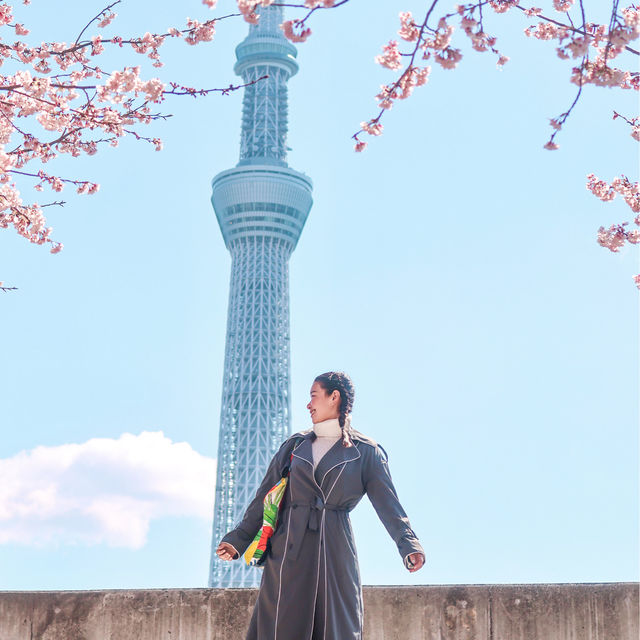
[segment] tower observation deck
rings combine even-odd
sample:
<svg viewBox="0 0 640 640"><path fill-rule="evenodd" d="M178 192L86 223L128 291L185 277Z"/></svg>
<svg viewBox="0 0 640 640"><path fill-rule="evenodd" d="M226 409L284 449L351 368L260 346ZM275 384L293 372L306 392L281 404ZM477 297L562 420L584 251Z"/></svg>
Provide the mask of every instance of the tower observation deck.
<svg viewBox="0 0 640 640"><path fill-rule="evenodd" d="M212 181L212 202L226 246L232 258L222 394L213 531L209 578L209 587L250 587L259 585L262 570L248 566L242 561L220 561L215 552L220 539L238 523L261 482L269 462L290 431L289 259L296 246L312 204L312 181L306 176L288 167L286 160L287 110L287 82L298 70L296 49L284 36L279 26L283 20L282 7L258 7L259 23L251 26L247 38L237 46L234 71L247 83L257 81L244 89L239 163L236 167L219 173Z"/></svg>

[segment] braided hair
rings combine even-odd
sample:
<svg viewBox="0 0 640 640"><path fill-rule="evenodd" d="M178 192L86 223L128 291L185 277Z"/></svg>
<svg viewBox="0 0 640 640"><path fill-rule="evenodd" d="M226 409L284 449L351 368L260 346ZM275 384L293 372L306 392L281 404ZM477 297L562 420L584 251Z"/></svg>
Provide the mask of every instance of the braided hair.
<svg viewBox="0 0 640 640"><path fill-rule="evenodd" d="M353 407L355 391L353 383L350 377L344 372L326 372L316 377L314 381L319 383L328 395L337 390L340 393L339 422L342 433L342 442L344 447L350 447L354 445L351 439L351 412Z"/></svg>

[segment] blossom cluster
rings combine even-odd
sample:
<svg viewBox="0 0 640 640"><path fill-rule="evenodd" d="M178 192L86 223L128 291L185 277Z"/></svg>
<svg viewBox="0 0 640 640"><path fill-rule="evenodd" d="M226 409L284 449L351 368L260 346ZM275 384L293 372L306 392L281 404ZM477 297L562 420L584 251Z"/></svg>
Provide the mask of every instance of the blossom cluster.
<svg viewBox="0 0 640 640"><path fill-rule="evenodd" d="M518 0L490 0L489 4L493 10L497 13L504 13L513 7L518 6Z"/></svg>
<svg viewBox="0 0 640 640"><path fill-rule="evenodd" d="M375 57L375 61L382 66L392 70L396 70L402 67L401 55L398 49L398 42L392 39L388 44L383 46L383 53Z"/></svg>
<svg viewBox="0 0 640 640"><path fill-rule="evenodd" d="M52 243L51 252L58 253L64 245L51 239L52 227L47 227L42 205L24 203L14 180L17 174L34 180L33 189L41 192L45 187L60 193L67 184L74 185L78 194L94 194L100 186L92 181L65 178L42 170L38 165L49 163L62 153L75 157L95 154L102 144L117 146L120 138L128 134L150 143L157 151L162 149L161 139L141 136L135 128L164 116L151 113L150 104L161 102L168 91L160 78L142 79L140 66L129 66L107 74L93 61L110 47L130 46L133 51L150 59L154 67L161 67L159 49L167 37L183 37L187 44L211 41L215 33L215 19L201 22L187 18L186 28L171 27L165 34L147 34L126 40L119 36L105 37L95 34L70 44L63 42L46 42L32 46L22 38L12 44L0 43L0 66L14 65L18 70L0 76L1 105L0 134L0 229L12 227L23 237L36 244ZM12 6L0 2L0 27L12 29L12 34L24 38L30 31L21 23L14 22ZM112 9L116 1L90 22L83 32L92 25L102 30L110 25L117 15ZM207 7L214 8L217 0L202 0ZM29 163L37 165L29 171Z"/></svg>
<svg viewBox="0 0 640 640"><path fill-rule="evenodd" d="M634 220L635 226L640 226L640 191L638 182L632 183L626 176L616 177L610 184L603 180L598 179L594 174L588 174L586 188L604 202L612 201L618 193L636 215ZM628 222L619 223L606 228L601 226L598 230L597 237L598 245L617 253L627 242L631 244L640 244L640 229L628 230ZM640 275L636 275L633 279L640 290Z"/></svg>
<svg viewBox="0 0 640 640"><path fill-rule="evenodd" d="M599 179L593 174L587 175L587 189L597 197L603 201L612 201L618 193L635 214L640 213L640 192L638 182L632 183L626 176L616 177L610 184L605 181Z"/></svg>
<svg viewBox="0 0 640 640"><path fill-rule="evenodd" d="M260 6L268 6L274 3L274 0L236 0L238 8L245 21L251 24L257 24L259 20L259 15L256 10ZM301 20L289 20L280 25L283 32L286 37L293 42L303 42L311 33L311 29L303 27L306 18ZM331 8L335 5L335 0L305 0L303 4L306 8L310 9L310 13L319 8ZM207 5L207 0L202 1Z"/></svg>
<svg viewBox="0 0 640 640"><path fill-rule="evenodd" d="M609 29L604 25L586 23L584 31L577 29L571 25L560 25L546 21L542 21L525 29L525 35L542 40L558 40L560 45L557 49L557 55L562 59L583 59L580 65L572 70L571 80L575 85L593 84L598 86L637 90L639 86L639 74L610 66L610 61L620 55L630 42L640 37L640 10L633 5L621 11L620 19L614 20ZM573 0L554 0L554 7L559 11L568 11L573 5ZM588 60L589 48L593 48L597 51L595 60Z"/></svg>
<svg viewBox="0 0 640 640"><path fill-rule="evenodd" d="M588 177L587 188L603 201L611 201L618 192L635 213L640 212L640 192L638 188L638 183L632 183L625 177L615 178L610 185L604 181L598 179L592 173ZM619 252L626 242L635 245L640 243L640 229L628 230L629 222L623 222L618 224L614 224L607 228L601 226L597 233L597 241L599 245L615 253ZM640 273L632 276L638 289L640 289ZM634 222L636 226L640 226L640 215L635 215Z"/></svg>
<svg viewBox="0 0 640 640"><path fill-rule="evenodd" d="M631 72L625 70L610 66L606 57L605 48L599 50L597 58L593 61L585 60L582 65L573 69L571 77L571 82L580 86L588 83L604 87L614 87L624 89L632 89L637 90L640 86L640 76Z"/></svg>
<svg viewBox="0 0 640 640"><path fill-rule="evenodd" d="M640 244L640 230L635 230L627 231L628 222L623 223L611 225L608 229L601 226L598 230L597 239L600 246L606 248L615 253L616 253L628 242L632 244Z"/></svg>
<svg viewBox="0 0 640 640"><path fill-rule="evenodd" d="M371 135L380 135L382 131L381 118L384 112L392 108L395 100L408 97L415 86L426 83L431 67L419 68L415 63L416 55L421 52L422 60L433 60L444 69L455 69L463 57L461 48L453 46L454 26L449 22L456 14L459 19L460 29L469 39L472 49L479 52L491 51L498 56L497 66L501 67L510 59L496 49L496 38L485 31L482 7L488 4L495 14L502 14L517 6L529 18L538 18L539 22L526 28L524 35L544 41L558 41L557 54L561 59L577 59L581 62L572 70L570 81L579 86L578 95L567 111L550 121L554 133L544 146L548 150L558 149L559 145L554 140L580 97L583 85L592 84L596 86L638 90L640 86L640 73L612 66L611 61L625 51L638 54L636 50L629 48L628 44L640 36L640 9L635 4L619 11L614 3L612 19L607 26L586 22L583 15L576 21L567 14L575 7L575 0L553 0L553 10L567 15L566 24L545 16L541 7L523 7L518 0L477 0L469 4L458 5L455 12L438 18L436 28L429 25L431 14L437 3L430 4L423 21L416 21L410 11L399 12L400 28L397 32L402 41L413 44L406 52L402 51L398 41L393 39L382 47L382 53L375 57L375 63L400 74L395 82L382 85L379 93L375 96L380 112L377 117L361 123L361 130L354 134L355 151L363 151L368 144L357 137L362 131ZM620 195L635 213L640 211L640 195L637 183L631 183L626 177L616 178L610 185L590 174L587 187L604 202ZM636 244L640 235L639 231L627 232L624 223L599 232L599 241L603 246L616 247L621 237ZM630 123L632 137L640 142L640 123L634 118ZM640 276L636 277L640 288Z"/></svg>
<svg viewBox="0 0 640 640"><path fill-rule="evenodd" d="M413 20L412 12L400 12L399 16L401 25L401 27L398 31L398 35L404 40L410 42L416 41L420 34L420 30Z"/></svg>
<svg viewBox="0 0 640 640"><path fill-rule="evenodd" d="M311 33L311 29L304 27L302 21L296 20L289 20L282 23L281 28L286 38L295 43L304 42Z"/></svg>
<svg viewBox="0 0 640 640"><path fill-rule="evenodd" d="M554 9L559 12L566 13L571 9L574 4L575 0L553 0Z"/></svg>

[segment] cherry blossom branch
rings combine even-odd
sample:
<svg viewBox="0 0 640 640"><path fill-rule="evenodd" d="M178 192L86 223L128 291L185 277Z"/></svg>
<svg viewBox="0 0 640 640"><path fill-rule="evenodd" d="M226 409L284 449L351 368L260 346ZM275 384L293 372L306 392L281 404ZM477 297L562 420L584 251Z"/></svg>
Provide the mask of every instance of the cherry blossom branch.
<svg viewBox="0 0 640 640"><path fill-rule="evenodd" d="M6 96L0 103L0 229L13 225L19 234L38 244L53 243L52 253L58 253L63 245L50 239L51 227L46 228L43 213L44 205L24 205L14 184L8 184L12 177L31 177L40 181L34 186L39 191L45 183L58 192L67 184L75 185L79 193L96 193L97 183L63 177L23 168L32 160L48 162L61 153L69 153L75 157L83 153L94 154L100 144L107 142L117 147L119 138L126 134L153 144L158 151L163 147L160 139L142 135L130 125L147 124L156 119L167 119L169 115L151 112L150 103L163 101L167 95L189 95L196 97L218 92L224 95L258 81L215 89L195 89L174 83L168 88L158 79L144 81L139 78L140 67L126 67L109 75L105 83L87 83L86 79L93 77L100 81L104 73L97 64L89 64L89 56L101 55L107 45L132 46L135 52L147 55L156 67L162 66L157 51L167 37L182 37L190 45L213 40L215 23L242 14L232 13L202 22L188 18L186 28L169 28L167 32L126 39L118 36L107 39L100 36L86 38L87 30L97 22L100 28L107 26L116 16L112 9L122 0L118 0L108 5L82 28L73 44L46 42L36 47L30 47L21 40L12 45L0 42L0 63L10 60L20 65L31 65L37 76L21 69L13 75L0 76L0 94ZM47 130L57 132L50 141L45 141L18 124L17 119L33 117ZM7 6L4 12L0 11L0 26L9 25L22 37L30 32L20 24L11 24L11 8ZM13 134L23 139L11 150L5 149ZM86 137L86 131L100 130L111 135ZM212 9L216 0L205 0ZM139 105L133 102L142 93ZM110 101L113 106L98 105Z"/></svg>
<svg viewBox="0 0 640 640"><path fill-rule="evenodd" d="M582 75L579 76L579 87L576 95L570 107L556 118L550 120L551 125L554 130L548 142L544 145L544 149L553 150L560 148L554 141L555 137L559 132L572 111L577 104L582 94L583 84ZM588 59L585 55L582 60L581 67L584 67L585 63Z"/></svg>
<svg viewBox="0 0 640 640"><path fill-rule="evenodd" d="M566 24L544 15L536 12L535 17L549 23L568 30L579 35L589 37L593 34L588 33L585 27L581 28L577 28L571 25L566 25ZM534 14L529 13L531 10L519 4L513 6L529 16ZM632 48L626 45L625 50L635 55L640 55L640 51ZM582 3L579 4L582 8ZM583 17L583 24L584 22L584 15Z"/></svg>
<svg viewBox="0 0 640 640"><path fill-rule="evenodd" d="M94 18L89 21L79 34L75 41L75 45L77 45L85 31L87 30L92 23L96 21L104 15L109 11L123 0L117 0L106 7L98 14Z"/></svg>
<svg viewBox="0 0 640 640"><path fill-rule="evenodd" d="M64 178L47 174L41 170L36 173L30 173L12 169L7 172L40 179L40 183L45 182L49 183L51 187L54 191L62 191L64 183L73 184L78 187L77 192L81 194L87 193L90 194L96 193L99 189L99 185L93 182ZM45 205L40 205L40 207L56 205L63 206L64 202L59 201Z"/></svg>
<svg viewBox="0 0 640 640"><path fill-rule="evenodd" d="M186 87L173 82L169 83L172 88L171 91L164 90L162 95L190 95L194 97L208 95L209 93L218 92L224 95L229 95L230 92L250 86L262 80L269 78L268 74L262 76L244 84L235 85L231 84L225 88L197 89Z"/></svg>
<svg viewBox="0 0 640 640"><path fill-rule="evenodd" d="M52 206L58 206L62 207L66 205L66 201L54 201L54 202L38 205L42 208Z"/></svg>
<svg viewBox="0 0 640 640"><path fill-rule="evenodd" d="M414 61L423 41L424 32L428 27L428 22L439 0L433 0L419 29L413 21L410 13L400 13L402 28L405 32L404 39L408 41L417 41L412 52L406 54L410 59L400 77L390 86L382 85L382 91L377 97L382 101L378 104L381 108L376 117L361 123L361 129L351 136L356 142L355 151L363 151L367 143L359 140L359 134L365 132L371 135L381 135L383 127L379 122L385 110L391 108L393 99L404 99L410 95L414 86L426 83L430 70L430 66L418 71L414 65ZM387 68L396 69L400 68L399 55L396 41L392 41L384 48L385 54L377 57L376 61Z"/></svg>
<svg viewBox="0 0 640 640"><path fill-rule="evenodd" d="M422 23L414 21L410 12L399 13L401 27L397 34L407 42L416 42L407 53L399 50L397 41L393 40L383 47L383 53L375 58L377 63L392 70L403 70L395 82L381 87L382 91L377 96L380 110L375 117L361 124L361 129L352 135L356 151L362 151L368 144L358 138L362 132L376 136L382 133L381 119L384 112L392 107L395 100L407 98L415 87L425 83L431 70L430 66L419 69L415 66L417 51L424 50L423 60L432 58L445 69L454 69L462 57L461 50L450 45L453 27L446 21L459 14L462 31L470 38L473 49L480 52L490 50L499 55L498 68L509 60L494 47L496 39L485 33L483 7L488 4L497 14L516 7L528 17L536 16L540 21L537 26L530 26L525 31L525 35L543 40L558 40L560 47L556 50L560 59L581 58L580 65L572 69L571 82L579 87L569 108L550 122L554 130L544 148L559 149L554 139L582 97L584 84L639 90L640 79L638 71L627 71L610 66L609 61L625 51L634 55L639 53L627 44L640 36L640 10L634 4L618 13L619 0L613 0L609 28L587 22L583 0L578 0L581 23L578 28L569 13L576 0L553 0L554 9L564 13L569 24L542 15L542 9L524 7L516 0L485 0L457 7L456 13L446 14L440 18L436 29L429 26L429 20L439 0L432 0ZM610 185L590 173L586 187L602 200L607 201L619 193L636 214L640 211L640 191L637 185L624 176L614 179ZM598 233L598 243L616 252L626 240L634 245L640 243L640 230L628 231L626 222L611 227L607 230L601 227ZM624 118L632 127L631 136L640 141L640 126L636 117L632 120ZM596 60L591 61L589 57L590 46L597 50ZM633 278L640 289L640 275ZM640 226L640 215L633 221ZM607 44L600 48L602 40ZM427 32L433 37L424 37Z"/></svg>

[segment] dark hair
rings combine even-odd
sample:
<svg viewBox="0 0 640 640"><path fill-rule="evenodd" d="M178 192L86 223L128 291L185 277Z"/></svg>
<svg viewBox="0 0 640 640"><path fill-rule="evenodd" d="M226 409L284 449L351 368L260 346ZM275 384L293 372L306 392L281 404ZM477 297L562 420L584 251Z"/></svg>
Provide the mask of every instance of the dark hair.
<svg viewBox="0 0 640 640"><path fill-rule="evenodd" d="M343 446L348 447L352 446L350 420L346 419L353 409L355 391L353 383L350 377L344 372L326 372L316 377L314 381L319 383L328 395L332 393L336 390L340 393L339 422L342 432Z"/></svg>

